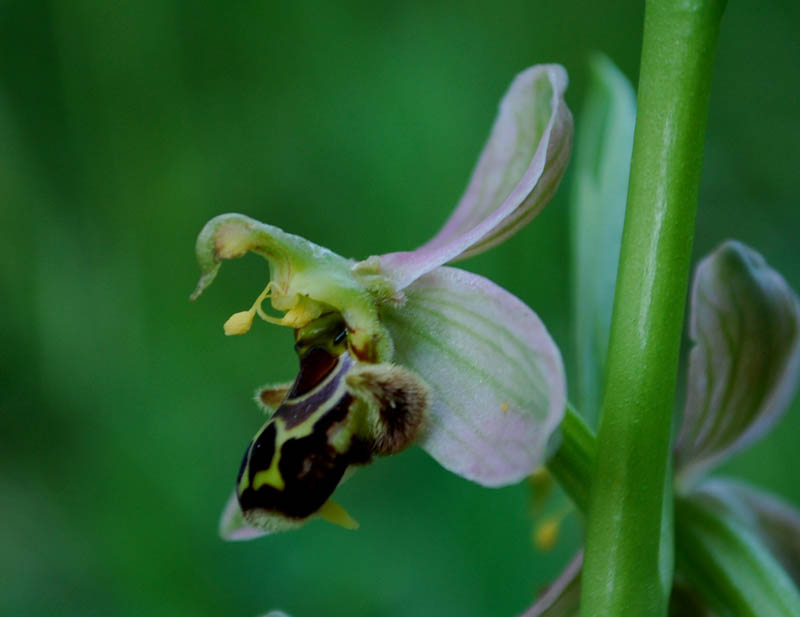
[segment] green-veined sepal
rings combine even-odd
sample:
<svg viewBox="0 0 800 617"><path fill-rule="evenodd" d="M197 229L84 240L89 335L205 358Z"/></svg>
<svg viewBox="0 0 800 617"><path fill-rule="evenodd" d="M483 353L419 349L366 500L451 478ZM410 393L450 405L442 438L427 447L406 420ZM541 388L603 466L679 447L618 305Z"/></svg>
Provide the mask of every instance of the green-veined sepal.
<svg viewBox="0 0 800 617"><path fill-rule="evenodd" d="M427 421L418 444L448 470L486 486L499 486L519 481L545 462L548 441L560 424L566 405L564 370L559 350L536 314L516 297L484 278L459 269L442 267L424 276L404 290L408 301L401 307L385 306L380 315L396 343L395 362L424 377L430 388L431 403Z"/></svg>
<svg viewBox="0 0 800 617"><path fill-rule="evenodd" d="M691 295L690 335L694 343L690 356L687 399L682 424L676 444L676 467L684 488L706 470L757 440L782 417L795 395L800 377L800 303L785 281L758 253L735 241L727 241L698 265Z"/></svg>

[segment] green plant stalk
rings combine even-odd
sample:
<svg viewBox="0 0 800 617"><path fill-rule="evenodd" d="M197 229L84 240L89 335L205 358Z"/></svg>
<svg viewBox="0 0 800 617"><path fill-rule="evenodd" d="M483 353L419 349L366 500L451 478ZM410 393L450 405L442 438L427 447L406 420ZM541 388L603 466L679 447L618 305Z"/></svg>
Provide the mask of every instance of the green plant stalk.
<svg viewBox="0 0 800 617"><path fill-rule="evenodd" d="M725 0L647 0L646 5L637 116L628 196L609 343L605 389L598 435L597 456L589 502L586 550L582 582L581 613L583 617L663 616L666 612L672 576L670 437L682 326L687 288L714 51Z"/></svg>
<svg viewBox="0 0 800 617"><path fill-rule="evenodd" d="M593 469L596 458L596 436L577 412L569 404L561 428L561 441L557 449L548 462L548 469L558 481L573 501L579 511L585 514L588 508Z"/></svg>
<svg viewBox="0 0 800 617"><path fill-rule="evenodd" d="M712 511L686 498L677 498L675 503L676 525L676 563L683 578L706 602L720 613L754 617L784 617L800 615L800 592L775 559L752 533L735 520ZM561 442L548 463L548 467L582 513L586 512L596 454L596 438L592 431L572 408L568 408L561 429Z"/></svg>

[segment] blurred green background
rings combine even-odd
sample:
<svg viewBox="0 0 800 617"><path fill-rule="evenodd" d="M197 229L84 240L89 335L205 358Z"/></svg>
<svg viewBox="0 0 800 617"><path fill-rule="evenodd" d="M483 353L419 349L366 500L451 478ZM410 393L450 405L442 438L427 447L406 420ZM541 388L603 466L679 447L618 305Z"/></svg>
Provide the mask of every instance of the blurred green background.
<svg viewBox="0 0 800 617"><path fill-rule="evenodd" d="M514 74L534 62L561 62L572 76L567 101L579 112L585 91L590 51L605 51L635 83L643 17L641 2L435 2L201 3L178 0L0 0L0 377L0 615L253 616L280 607L297 617L447 615L508 616L521 612L579 545L580 524L572 514L554 551L542 554L531 544L532 517L526 484L489 491L446 473L417 448L364 469L338 491L338 498L363 525L354 533L317 521L298 531L245 543L223 544L215 529L245 445L262 420L249 398L255 385L294 377L291 332L257 323L248 337L224 338L221 325L232 312L247 308L266 282L266 264L255 256L227 265L217 283L194 305L186 300L198 277L192 245L206 219L231 209L249 214L355 258L419 245L439 227L460 195L504 91ZM800 289L798 146L800 139L800 5L793 0L730 3L723 27L715 73L696 241L697 258L730 236L754 246ZM502 247L463 264L509 288L538 311L571 362L567 226L568 175L554 202L532 225ZM800 404L776 433L728 466L728 471L763 484L799 504ZM550 512L566 504L556 497Z"/></svg>

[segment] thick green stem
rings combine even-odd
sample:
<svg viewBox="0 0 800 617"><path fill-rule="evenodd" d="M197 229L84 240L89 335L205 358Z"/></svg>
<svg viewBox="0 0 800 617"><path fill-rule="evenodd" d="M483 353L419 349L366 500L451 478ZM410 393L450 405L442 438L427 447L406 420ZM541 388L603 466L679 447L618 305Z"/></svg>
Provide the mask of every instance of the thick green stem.
<svg viewBox="0 0 800 617"><path fill-rule="evenodd" d="M722 614L786 617L800 615L800 591L793 584L790 578L751 530L724 512L717 512L700 501L678 496L676 500L676 562L684 584L700 595L706 603ZM596 437L572 408L568 408L562 425L561 442L548 464L549 469L574 501L582 513L586 512L596 454Z"/></svg>
<svg viewBox="0 0 800 617"><path fill-rule="evenodd" d="M664 616L672 579L670 435L682 324L687 288L713 57L724 0L647 0L637 115L628 197L609 344L605 390L598 436L597 457L589 503L586 554L582 581L581 616L588 617Z"/></svg>

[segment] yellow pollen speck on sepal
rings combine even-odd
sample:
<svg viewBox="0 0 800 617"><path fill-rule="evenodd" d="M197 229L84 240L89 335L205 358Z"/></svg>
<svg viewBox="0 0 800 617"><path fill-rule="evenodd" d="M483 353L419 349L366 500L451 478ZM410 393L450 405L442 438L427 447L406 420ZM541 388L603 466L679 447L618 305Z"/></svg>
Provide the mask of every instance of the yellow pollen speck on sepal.
<svg viewBox="0 0 800 617"><path fill-rule="evenodd" d="M554 517L541 522L536 528L533 535L533 540L536 547L543 551L549 551L554 548L558 540L561 522L561 517Z"/></svg>
<svg viewBox="0 0 800 617"><path fill-rule="evenodd" d="M329 499L322 506L317 513L320 517L329 522L350 530L354 530L359 528L359 523L340 505Z"/></svg>
<svg viewBox="0 0 800 617"><path fill-rule="evenodd" d="M250 329L254 320L255 310L251 309L252 310L238 312L232 315L225 323L223 327L226 336L239 335L247 333Z"/></svg>

